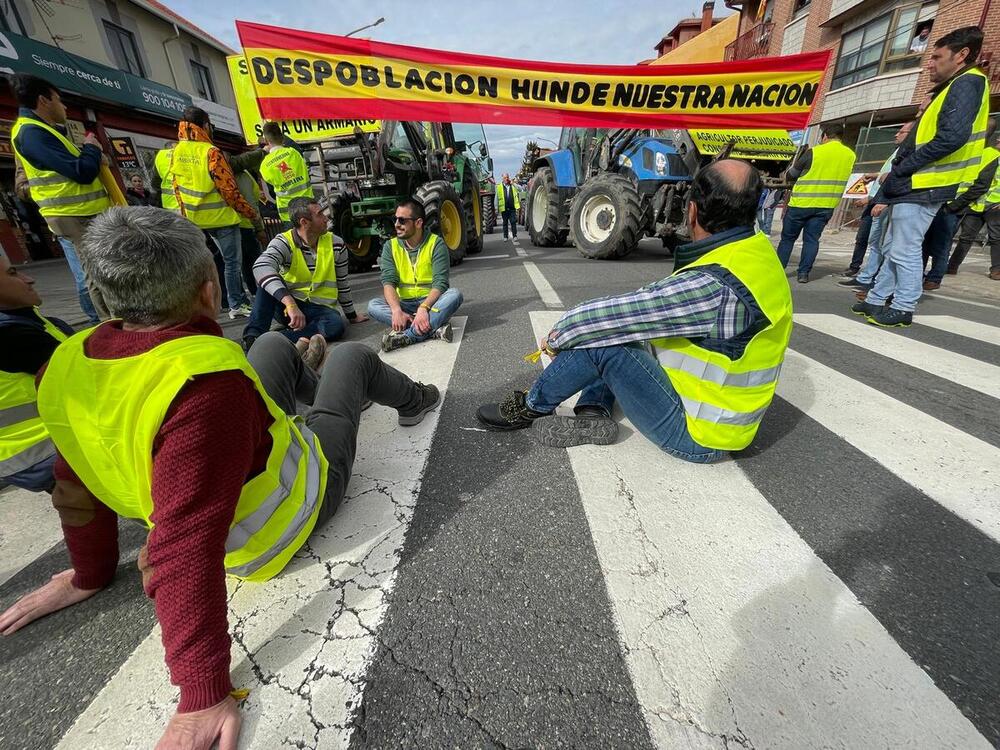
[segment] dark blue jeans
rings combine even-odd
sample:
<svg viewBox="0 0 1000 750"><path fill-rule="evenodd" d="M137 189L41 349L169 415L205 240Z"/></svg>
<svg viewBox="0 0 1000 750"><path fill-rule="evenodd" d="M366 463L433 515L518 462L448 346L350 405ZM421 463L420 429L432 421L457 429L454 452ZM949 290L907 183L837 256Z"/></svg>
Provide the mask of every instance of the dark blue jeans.
<svg viewBox="0 0 1000 750"><path fill-rule="evenodd" d="M832 216L834 209L788 207L784 215L781 237L777 252L783 266L787 267L794 244L801 232L803 238L800 258L797 274L808 274L811 270L819 251L819 239L826 225Z"/></svg>
<svg viewBox="0 0 1000 750"><path fill-rule="evenodd" d="M925 281L940 283L948 266L948 261L953 239L959 220L959 215L947 211L943 205L935 216L924 237L922 248L923 265L926 269L929 259L931 264L925 275Z"/></svg>
<svg viewBox="0 0 1000 750"><path fill-rule="evenodd" d="M502 211L503 233L504 240L508 237L508 226L509 224L512 237L516 238L517 226L517 212L513 209Z"/></svg>
<svg viewBox="0 0 1000 750"><path fill-rule="evenodd" d="M857 271L861 269L869 242L872 228L872 218L871 211L874 205L870 200L865 207L863 212L859 220L858 229L856 234L854 251L849 266L851 270Z"/></svg>
<svg viewBox="0 0 1000 750"><path fill-rule="evenodd" d="M346 326L343 318L337 308L297 300L297 305L306 318L306 326L298 332L290 329L279 331L293 343L302 337L308 338L317 333L322 334L328 341L338 339L343 335ZM283 305L271 295L258 288L248 323L243 332L243 337L257 338L270 329L272 319L287 324L283 314Z"/></svg>
<svg viewBox="0 0 1000 750"><path fill-rule="evenodd" d="M599 405L609 409L615 398L619 401L625 415L641 433L663 451L692 462L707 463L724 457L726 452L704 447L694 442L687 429L684 407L668 377L652 354L641 344L567 350L559 353L529 391L526 401L530 409L549 414L560 404L582 390L578 405Z"/></svg>

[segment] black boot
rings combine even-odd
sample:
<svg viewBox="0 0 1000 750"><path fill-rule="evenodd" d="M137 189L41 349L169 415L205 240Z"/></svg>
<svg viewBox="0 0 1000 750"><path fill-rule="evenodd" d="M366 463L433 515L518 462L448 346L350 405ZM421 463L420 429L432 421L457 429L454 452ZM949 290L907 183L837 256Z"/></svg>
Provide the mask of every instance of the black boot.
<svg viewBox="0 0 1000 750"><path fill-rule="evenodd" d="M527 394L523 391L515 391L501 403L482 405L477 412L477 420L491 430L504 431L523 429L531 426L534 420L547 415L541 412L537 412L527 407L525 399Z"/></svg>

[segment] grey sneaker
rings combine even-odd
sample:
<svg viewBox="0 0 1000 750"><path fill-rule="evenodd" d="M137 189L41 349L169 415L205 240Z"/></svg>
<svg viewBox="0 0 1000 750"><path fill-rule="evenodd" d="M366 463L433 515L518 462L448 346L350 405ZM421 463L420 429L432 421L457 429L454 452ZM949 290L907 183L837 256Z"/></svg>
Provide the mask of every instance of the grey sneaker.
<svg viewBox="0 0 1000 750"><path fill-rule="evenodd" d="M434 331L431 338L442 340L449 343L453 342L453 328L450 323L446 323Z"/></svg>
<svg viewBox="0 0 1000 750"><path fill-rule="evenodd" d="M390 352L408 346L414 342L402 332L389 331L382 336L381 343L382 352Z"/></svg>
<svg viewBox="0 0 1000 750"><path fill-rule="evenodd" d="M229 316L230 320L234 320L238 317L250 317L252 310L247 304L243 304L229 310Z"/></svg>
<svg viewBox="0 0 1000 750"><path fill-rule="evenodd" d="M588 416L548 416L534 420L533 426L534 436L539 443L551 447L569 447L584 444L604 445L613 443L617 439L618 423L606 416L587 415Z"/></svg>
<svg viewBox="0 0 1000 750"><path fill-rule="evenodd" d="M412 411L398 411L398 424L402 426L413 426L419 424L427 413L433 410L440 404L441 398L439 389L433 385L425 385L421 383L416 383L417 387L421 390L421 400L419 405Z"/></svg>
<svg viewBox="0 0 1000 750"><path fill-rule="evenodd" d="M878 311L866 318L869 323L885 328L894 327L907 327L911 325L912 321L912 312L899 310L895 308L889 307Z"/></svg>
<svg viewBox="0 0 1000 750"><path fill-rule="evenodd" d="M322 334L314 334L308 341L304 351L300 351L304 363L314 371L319 372L325 359L327 348L327 342ZM300 348L301 341L297 344L297 348Z"/></svg>

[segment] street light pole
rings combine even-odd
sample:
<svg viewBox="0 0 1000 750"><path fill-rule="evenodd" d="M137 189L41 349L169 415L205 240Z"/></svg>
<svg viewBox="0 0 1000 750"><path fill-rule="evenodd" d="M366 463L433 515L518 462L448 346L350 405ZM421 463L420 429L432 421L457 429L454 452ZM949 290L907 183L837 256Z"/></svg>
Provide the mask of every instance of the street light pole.
<svg viewBox="0 0 1000 750"><path fill-rule="evenodd" d="M354 30L345 35L345 37L349 37L359 32L379 25L385 21L384 17L379 17L378 19L371 23Z"/></svg>

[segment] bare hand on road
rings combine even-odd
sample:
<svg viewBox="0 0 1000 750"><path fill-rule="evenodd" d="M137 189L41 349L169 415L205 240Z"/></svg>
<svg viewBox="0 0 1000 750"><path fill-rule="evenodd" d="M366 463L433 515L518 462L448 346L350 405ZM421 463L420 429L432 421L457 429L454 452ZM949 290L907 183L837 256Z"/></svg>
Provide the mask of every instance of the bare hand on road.
<svg viewBox="0 0 1000 750"><path fill-rule="evenodd" d="M74 587L72 581L74 570L68 569L52 576L49 582L21 598L0 616L0 633L7 636L33 621L53 612L80 602L94 595L99 589L87 590Z"/></svg>
<svg viewBox="0 0 1000 750"><path fill-rule="evenodd" d="M186 713L175 713L171 719L155 750L210 750L218 739L218 750L236 750L241 724L240 712L236 702L232 697L227 696L224 700L214 706L201 711Z"/></svg>

